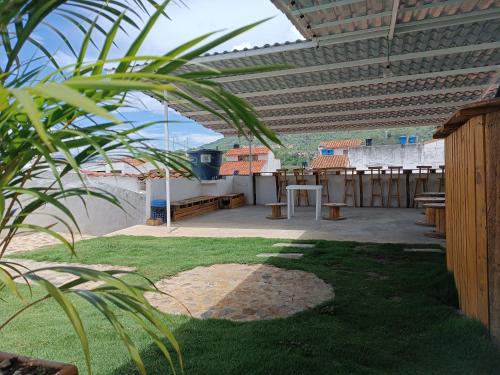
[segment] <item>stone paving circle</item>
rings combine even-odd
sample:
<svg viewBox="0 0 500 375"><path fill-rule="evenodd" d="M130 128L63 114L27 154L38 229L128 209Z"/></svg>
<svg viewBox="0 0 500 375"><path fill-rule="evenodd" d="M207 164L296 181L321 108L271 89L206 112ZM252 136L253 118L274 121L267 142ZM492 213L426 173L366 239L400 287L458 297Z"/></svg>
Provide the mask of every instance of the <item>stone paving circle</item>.
<svg viewBox="0 0 500 375"><path fill-rule="evenodd" d="M160 280L156 285L160 290L172 296L168 297L160 293L148 293L147 297L152 304L164 312L174 314L184 314L203 319L213 318L240 321L251 321L264 319L283 318L313 307L323 302L334 298L334 292L332 286L326 283L314 274L298 270L287 270L268 265L222 264L218 264L207 267L197 267L191 270L180 273L172 278Z"/></svg>

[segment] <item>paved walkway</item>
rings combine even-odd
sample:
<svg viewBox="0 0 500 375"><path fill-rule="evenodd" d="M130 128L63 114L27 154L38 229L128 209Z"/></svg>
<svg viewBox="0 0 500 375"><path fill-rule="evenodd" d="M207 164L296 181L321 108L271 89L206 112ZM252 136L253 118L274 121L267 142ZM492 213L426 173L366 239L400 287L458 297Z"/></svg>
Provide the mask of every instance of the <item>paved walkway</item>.
<svg viewBox="0 0 500 375"><path fill-rule="evenodd" d="M8 247L5 254L11 254L17 252L26 251L30 251L38 248L62 243L59 240L45 233L31 233L23 234L21 233L13 238ZM93 236L87 235L81 235L75 234L75 242L81 240L93 238ZM71 241L71 236L66 233L58 233L68 240Z"/></svg>
<svg viewBox="0 0 500 375"><path fill-rule="evenodd" d="M284 318L334 298L333 288L313 274L298 270L287 270L268 265L222 264L218 264L207 267L197 267L191 270L183 272L174 277L159 281L156 285L161 291L173 296L171 297L158 293L154 294L148 293L148 298L154 306L167 313L192 315L193 317L205 319L211 318L228 319L238 321L250 321L263 319Z"/></svg>
<svg viewBox="0 0 500 375"><path fill-rule="evenodd" d="M445 241L425 236L425 232L430 232L432 228L416 225L415 222L422 219L422 210L402 208L357 208L347 207L342 209L342 214L347 220L335 221L324 220L314 221L314 207L296 207L296 215L290 220L269 220L265 218L269 213L269 207L261 206L246 206L237 209L219 210L203 215L172 223L174 228L169 232L166 226L154 226L138 225L114 232L107 235L133 235L137 236L176 237L254 237L313 240L331 240L388 243L430 243L444 245Z"/></svg>
<svg viewBox="0 0 500 375"><path fill-rule="evenodd" d="M125 271L134 271L135 269L131 267L96 264L92 265L75 263L65 263L43 262L24 259L17 259L9 258L3 260L11 262L17 263L17 267L25 272L29 270L34 270L47 267L62 266L82 267L100 271L120 270ZM60 286L78 278L70 274L48 270L44 271L36 272L37 275L46 279L55 285ZM90 289L96 287L100 283L89 282L79 286L78 289ZM17 278L15 282L25 283L22 278Z"/></svg>

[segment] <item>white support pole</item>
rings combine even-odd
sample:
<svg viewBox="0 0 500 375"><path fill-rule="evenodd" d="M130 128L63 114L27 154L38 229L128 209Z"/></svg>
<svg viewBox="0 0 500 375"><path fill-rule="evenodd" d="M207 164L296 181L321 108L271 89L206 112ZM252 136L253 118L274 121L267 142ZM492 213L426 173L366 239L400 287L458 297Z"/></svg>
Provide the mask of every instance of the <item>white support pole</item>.
<svg viewBox="0 0 500 375"><path fill-rule="evenodd" d="M252 172L253 174L252 163L252 157L253 159L252 150L252 135L250 135L249 138L249 182L251 198L253 203L256 203L254 202L253 201L254 192L253 189L253 179Z"/></svg>
<svg viewBox="0 0 500 375"><path fill-rule="evenodd" d="M170 176L169 169L167 165L165 165L165 169L166 191L166 211L167 227L169 231L171 227L170 207L171 209L170 194ZM164 92L164 98L165 96L164 104L165 124L164 129L164 133L165 151L167 154L170 150L169 139L169 134L168 111L168 103L166 99L167 95L167 92Z"/></svg>

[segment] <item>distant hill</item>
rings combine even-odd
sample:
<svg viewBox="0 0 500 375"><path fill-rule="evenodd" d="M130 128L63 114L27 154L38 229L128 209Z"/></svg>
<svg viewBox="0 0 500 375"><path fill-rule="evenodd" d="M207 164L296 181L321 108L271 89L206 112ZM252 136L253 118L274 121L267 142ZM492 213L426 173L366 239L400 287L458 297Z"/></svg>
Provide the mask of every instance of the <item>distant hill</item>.
<svg viewBox="0 0 500 375"><path fill-rule="evenodd" d="M402 135L417 135L419 143L431 139L435 128L432 126L425 127L413 127L371 130L350 131L317 133L299 134L289 134L280 136L284 147L277 146L273 147L277 158L281 159L282 166L288 168L301 165L305 161L309 163L316 154L319 142L325 140L358 138L363 140L372 138L374 145L399 143L399 137ZM239 143L243 146L247 146L248 142L244 138L238 139L238 137L226 137L214 142L203 145L201 148L205 148L218 149L222 151L226 151L233 147L234 143ZM256 145L261 145L257 141Z"/></svg>

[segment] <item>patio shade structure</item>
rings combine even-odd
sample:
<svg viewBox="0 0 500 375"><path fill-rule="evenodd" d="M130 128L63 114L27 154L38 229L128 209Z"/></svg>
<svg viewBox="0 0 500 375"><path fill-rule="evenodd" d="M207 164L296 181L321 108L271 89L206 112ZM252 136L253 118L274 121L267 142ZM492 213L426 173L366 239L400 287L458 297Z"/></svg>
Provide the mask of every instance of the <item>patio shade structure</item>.
<svg viewBox="0 0 500 375"><path fill-rule="evenodd" d="M430 125L440 125L458 108L471 102L492 97L500 80L500 0L446 0L442 1L388 0L295 0L272 0L304 36L305 40L203 56L185 67L185 71L199 70L199 63L209 67L224 69L276 64L285 64L289 67L276 71L219 77L215 79L235 94L247 100L254 106L268 126L279 133L291 133ZM235 129L208 112L193 108L185 102L177 100L170 103L174 109L209 128L227 135L235 135Z"/></svg>

